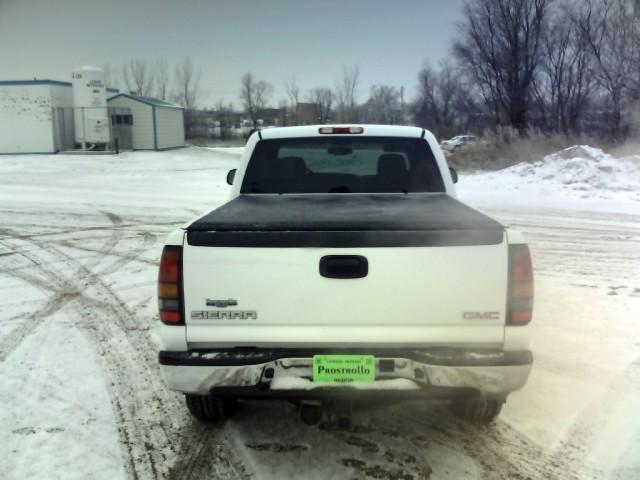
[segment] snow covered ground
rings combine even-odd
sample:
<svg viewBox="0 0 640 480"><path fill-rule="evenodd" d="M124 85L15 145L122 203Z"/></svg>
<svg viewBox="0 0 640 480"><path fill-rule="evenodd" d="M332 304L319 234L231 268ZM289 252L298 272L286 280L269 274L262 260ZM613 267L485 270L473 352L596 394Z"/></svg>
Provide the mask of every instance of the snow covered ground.
<svg viewBox="0 0 640 480"><path fill-rule="evenodd" d="M224 177L237 161L238 149L188 149L154 153L124 153L119 156L0 156L0 431L5 447L0 458L0 479L236 478L521 479L640 479L640 177L638 163L640 156L616 159L584 146L532 165L519 165L500 172L461 176L460 198L525 232L532 248L536 270L536 307L533 329L534 370L525 389L512 395L497 422L489 427L470 426L452 418L444 404L414 403L372 410L370 428L352 431L304 426L289 403L246 402L237 416L222 426L203 427L190 420L179 396L167 390L159 376L153 327L157 320L155 297L156 266L165 233L190 218L223 202L228 192Z"/></svg>

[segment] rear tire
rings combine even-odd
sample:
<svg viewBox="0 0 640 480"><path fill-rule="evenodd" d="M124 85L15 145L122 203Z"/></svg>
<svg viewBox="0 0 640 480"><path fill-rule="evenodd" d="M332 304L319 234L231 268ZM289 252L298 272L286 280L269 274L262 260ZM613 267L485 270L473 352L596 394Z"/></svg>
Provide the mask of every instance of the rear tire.
<svg viewBox="0 0 640 480"><path fill-rule="evenodd" d="M302 421L307 425L313 426L318 424L321 422L323 415L323 408L321 403L317 402L301 402L300 407L300 412Z"/></svg>
<svg viewBox="0 0 640 480"><path fill-rule="evenodd" d="M234 412L236 408L237 402L235 398L221 398L208 395L204 396L198 395L185 394L185 399L187 408L192 416L200 422L208 422L221 421L230 417Z"/></svg>
<svg viewBox="0 0 640 480"><path fill-rule="evenodd" d="M499 415L506 400L506 397L496 398L486 398L478 397L476 398L459 398L451 401L451 409L454 415L466 421L484 423L490 423Z"/></svg>

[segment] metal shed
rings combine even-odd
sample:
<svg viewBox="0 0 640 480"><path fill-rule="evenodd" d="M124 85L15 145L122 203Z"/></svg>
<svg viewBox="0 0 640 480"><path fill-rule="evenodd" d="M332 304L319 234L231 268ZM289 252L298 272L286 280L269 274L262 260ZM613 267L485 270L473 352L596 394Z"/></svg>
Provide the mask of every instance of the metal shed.
<svg viewBox="0 0 640 480"><path fill-rule="evenodd" d="M119 94L107 100L109 108L129 108L132 116L132 145L134 150L160 150L181 147L185 145L184 111L183 107L155 98L123 94Z"/></svg>

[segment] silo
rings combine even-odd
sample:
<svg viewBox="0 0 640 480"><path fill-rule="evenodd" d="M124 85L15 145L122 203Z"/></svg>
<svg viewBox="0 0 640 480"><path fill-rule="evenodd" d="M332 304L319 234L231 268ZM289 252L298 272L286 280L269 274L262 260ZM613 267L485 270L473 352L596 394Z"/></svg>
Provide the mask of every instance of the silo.
<svg viewBox="0 0 640 480"><path fill-rule="evenodd" d="M106 97L106 89L103 70L96 67L85 66L76 68L72 72L72 79L74 114L75 142L82 144L83 149L96 144L106 144L110 142L110 128L109 124Z"/></svg>

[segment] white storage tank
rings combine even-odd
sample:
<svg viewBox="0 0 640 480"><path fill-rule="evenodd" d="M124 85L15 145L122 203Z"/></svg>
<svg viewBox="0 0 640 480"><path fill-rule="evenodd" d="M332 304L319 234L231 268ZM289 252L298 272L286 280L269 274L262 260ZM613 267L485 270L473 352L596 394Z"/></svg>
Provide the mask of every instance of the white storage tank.
<svg viewBox="0 0 640 480"><path fill-rule="evenodd" d="M72 72L72 80L74 115L75 142L82 144L83 149L95 144L106 144L110 142L110 127L108 119L106 96L106 89L103 70L96 67L85 66L76 68Z"/></svg>

